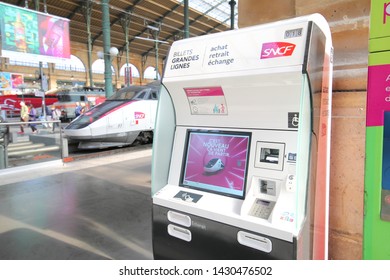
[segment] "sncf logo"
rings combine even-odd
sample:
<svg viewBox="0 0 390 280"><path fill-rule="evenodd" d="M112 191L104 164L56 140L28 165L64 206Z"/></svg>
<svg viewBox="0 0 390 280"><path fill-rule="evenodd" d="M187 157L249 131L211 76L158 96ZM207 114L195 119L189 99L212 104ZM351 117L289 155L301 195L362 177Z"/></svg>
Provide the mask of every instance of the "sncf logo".
<svg viewBox="0 0 390 280"><path fill-rule="evenodd" d="M388 23L385 21L387 21L387 17L390 16L390 2L388 3L384 3L383 19L383 24L384 24Z"/></svg>
<svg viewBox="0 0 390 280"><path fill-rule="evenodd" d="M145 113L140 112L136 112L134 113L135 119L144 119L145 117Z"/></svg>
<svg viewBox="0 0 390 280"><path fill-rule="evenodd" d="M280 57L290 56L292 55L296 45L291 43L283 42L272 42L268 43L263 43L262 48L261 55L261 59L273 58Z"/></svg>

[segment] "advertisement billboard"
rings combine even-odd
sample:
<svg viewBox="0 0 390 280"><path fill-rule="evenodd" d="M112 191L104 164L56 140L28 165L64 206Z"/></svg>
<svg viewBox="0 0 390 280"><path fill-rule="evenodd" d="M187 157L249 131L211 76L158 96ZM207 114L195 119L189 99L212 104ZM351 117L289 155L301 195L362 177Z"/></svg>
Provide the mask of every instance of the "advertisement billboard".
<svg viewBox="0 0 390 280"><path fill-rule="evenodd" d="M15 89L19 89L22 84L23 86L24 82L24 76L23 74L4 72L0 72L0 92Z"/></svg>
<svg viewBox="0 0 390 280"><path fill-rule="evenodd" d="M4 72L0 72L0 91L12 90L10 89L12 89L11 74L12 73Z"/></svg>
<svg viewBox="0 0 390 280"><path fill-rule="evenodd" d="M59 59L70 59L69 19L54 16L22 8L3 3L0 3L0 30L2 41L2 56L11 58L16 57L19 59L35 59L46 62L55 62Z"/></svg>

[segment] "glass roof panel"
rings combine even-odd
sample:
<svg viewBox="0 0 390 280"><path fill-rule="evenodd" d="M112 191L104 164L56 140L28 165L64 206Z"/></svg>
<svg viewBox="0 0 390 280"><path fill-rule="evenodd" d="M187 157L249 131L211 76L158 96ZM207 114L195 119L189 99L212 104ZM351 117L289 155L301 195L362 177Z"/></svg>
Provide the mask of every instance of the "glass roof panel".
<svg viewBox="0 0 390 280"><path fill-rule="evenodd" d="M230 18L231 8L228 0L189 0L189 5L190 7L199 11L205 14L210 17L214 18L223 23L230 25ZM237 29L238 27L238 0L235 0L236 4L234 8L235 10L234 15L235 13L235 19L234 28ZM184 0L178 0L179 3L184 4Z"/></svg>

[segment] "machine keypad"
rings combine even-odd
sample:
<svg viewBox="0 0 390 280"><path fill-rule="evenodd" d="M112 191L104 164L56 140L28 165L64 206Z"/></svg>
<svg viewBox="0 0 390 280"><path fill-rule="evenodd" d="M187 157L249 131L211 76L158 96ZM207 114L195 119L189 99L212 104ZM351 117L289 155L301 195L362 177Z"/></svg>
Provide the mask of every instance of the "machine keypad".
<svg viewBox="0 0 390 280"><path fill-rule="evenodd" d="M258 199L257 198L251 209L249 214L252 216L253 216L264 219L268 219L272 211L275 204L275 202Z"/></svg>

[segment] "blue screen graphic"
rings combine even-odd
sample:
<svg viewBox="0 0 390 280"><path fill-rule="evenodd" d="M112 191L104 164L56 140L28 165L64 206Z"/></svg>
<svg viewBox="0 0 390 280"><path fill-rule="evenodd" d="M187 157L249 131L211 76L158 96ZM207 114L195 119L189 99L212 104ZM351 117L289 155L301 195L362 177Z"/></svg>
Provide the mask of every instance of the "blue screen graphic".
<svg viewBox="0 0 390 280"><path fill-rule="evenodd" d="M390 111L388 111L384 113L384 131L383 148L383 152L382 171L382 189L385 190L390 190Z"/></svg>

